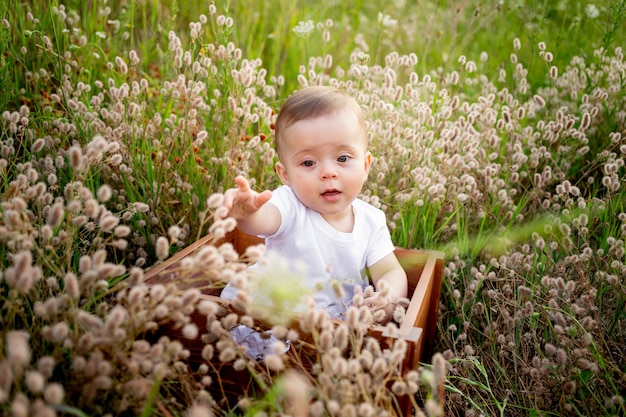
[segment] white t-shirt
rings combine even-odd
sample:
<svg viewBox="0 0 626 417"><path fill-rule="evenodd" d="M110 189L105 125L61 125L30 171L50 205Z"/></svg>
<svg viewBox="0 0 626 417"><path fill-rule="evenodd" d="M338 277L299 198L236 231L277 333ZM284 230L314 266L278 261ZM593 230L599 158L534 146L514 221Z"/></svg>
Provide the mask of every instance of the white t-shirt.
<svg viewBox="0 0 626 417"><path fill-rule="evenodd" d="M289 186L284 185L274 190L269 203L277 207L281 215L281 224L275 233L264 237L267 251L275 251L291 263L303 265L306 275L306 285L314 291L316 304L320 308L328 309L329 314L334 317L341 315L351 303L355 286L365 287L369 284L366 269L394 251L394 247L386 223L385 213L359 199L353 200L354 227L351 233L340 232L327 223L320 214L303 205L297 198ZM331 286L331 279L340 282L344 291L343 300L337 297Z"/></svg>

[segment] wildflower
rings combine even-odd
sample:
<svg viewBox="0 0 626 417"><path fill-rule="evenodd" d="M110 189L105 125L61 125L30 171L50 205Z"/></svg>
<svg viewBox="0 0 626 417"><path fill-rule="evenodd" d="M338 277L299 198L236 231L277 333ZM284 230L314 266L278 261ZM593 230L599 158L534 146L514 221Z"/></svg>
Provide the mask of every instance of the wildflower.
<svg viewBox="0 0 626 417"><path fill-rule="evenodd" d="M331 399L326 403L327 411L331 414L329 415L334 415L338 414L342 410L341 406L339 402L333 399Z"/></svg>
<svg viewBox="0 0 626 417"><path fill-rule="evenodd" d="M265 363L269 370L276 372L280 371L280 370L284 369L285 366L283 361L279 355L275 354L267 354L264 358Z"/></svg>
<svg viewBox="0 0 626 417"><path fill-rule="evenodd" d="M589 19L594 19L598 17L600 13L598 8L595 4L591 3L590 3L585 6L585 13Z"/></svg>
<svg viewBox="0 0 626 417"><path fill-rule="evenodd" d="M301 279L302 273L296 265L293 269L287 261L274 253L269 253L266 266L255 269L251 277L249 294L251 298L250 314L254 316L268 321L272 324L287 324L296 313L303 305L303 297L310 292L304 287Z"/></svg>
<svg viewBox="0 0 626 417"><path fill-rule="evenodd" d="M37 365L38 371L46 378L51 377L56 363L54 358L50 356L45 356L40 358Z"/></svg>
<svg viewBox="0 0 626 417"><path fill-rule="evenodd" d="M169 253L169 243L166 237L161 236L157 239L156 244L156 253L157 257L159 260L163 260L168 257Z"/></svg>
<svg viewBox="0 0 626 417"><path fill-rule="evenodd" d="M580 131L584 131L585 130L590 126L591 122L591 116L589 113L585 112L583 115L581 123L579 129Z"/></svg>
<svg viewBox="0 0 626 417"><path fill-rule="evenodd" d="M52 228L58 227L63 219L64 215L64 205L60 202L56 202L50 209L47 219L47 224Z"/></svg>
<svg viewBox="0 0 626 417"><path fill-rule="evenodd" d="M141 213L146 213L150 210L150 206L147 204L139 202L136 202L132 204L136 210Z"/></svg>
<svg viewBox="0 0 626 417"><path fill-rule="evenodd" d="M45 144L45 140L42 138L38 138L33 144L31 148L32 152L35 153L39 152L44 146Z"/></svg>
<svg viewBox="0 0 626 417"><path fill-rule="evenodd" d="M425 406L424 408L426 412L426 415L431 416L443 416L444 414L443 405L433 399L430 398L426 400Z"/></svg>
<svg viewBox="0 0 626 417"><path fill-rule="evenodd" d="M556 350L556 359L557 363L561 366L565 366L567 363L567 355L565 351L561 348L560 348Z"/></svg>
<svg viewBox="0 0 626 417"><path fill-rule="evenodd" d="M112 191L110 186L105 184L100 187L97 193L97 197L100 202L104 202L108 201L111 197L112 195Z"/></svg>
<svg viewBox="0 0 626 417"><path fill-rule="evenodd" d="M29 403L28 399L26 395L20 393L16 395L11 404L11 412L13 417L25 417L29 416ZM3 393L0 389L0 402L5 402L5 398L2 397Z"/></svg>
<svg viewBox="0 0 626 417"><path fill-rule="evenodd" d="M333 291L338 298L343 298L344 296L344 290L342 285L340 281L335 280L331 280L331 287ZM330 274L332 267L332 265L327 265L327 270Z"/></svg>
<svg viewBox="0 0 626 417"><path fill-rule="evenodd" d="M111 213L105 213L100 220L99 225L103 232L109 232L113 230L118 224L120 219Z"/></svg>
<svg viewBox="0 0 626 417"><path fill-rule="evenodd" d="M335 346L341 350L339 351L344 351L348 347L349 339L349 330L347 324L341 323L335 331Z"/></svg>
<svg viewBox="0 0 626 417"><path fill-rule="evenodd" d="M539 95L535 95L533 98L535 102L538 106L543 107L546 105L544 98Z"/></svg>
<svg viewBox="0 0 626 417"><path fill-rule="evenodd" d="M323 41L326 43L330 42L331 35L330 32L331 31L325 30L323 32ZM330 68L330 65L326 64L326 68ZM331 55L327 55L328 58Z"/></svg>
<svg viewBox="0 0 626 417"><path fill-rule="evenodd" d="M386 362L383 358L379 357L380 358L376 358L372 364L371 368L371 372L374 377L378 378L382 378L383 376L389 369Z"/></svg>
<svg viewBox="0 0 626 417"><path fill-rule="evenodd" d="M53 382L48 384L47 385L44 392L44 398L49 404L58 405L62 404L65 395L65 391L63 387L60 383Z"/></svg>
<svg viewBox="0 0 626 417"><path fill-rule="evenodd" d="M124 322L127 319L128 315L125 308L119 304L112 308L106 320L106 324L109 331L113 330L117 327L121 326Z"/></svg>
<svg viewBox="0 0 626 417"><path fill-rule="evenodd" d="M214 352L214 346L210 344L206 344L203 349L201 355L204 360L209 361L212 359Z"/></svg>
<svg viewBox="0 0 626 417"><path fill-rule="evenodd" d="M219 358L220 362L224 362L225 363L233 361L236 357L237 355L235 350L231 347L226 348L220 352Z"/></svg>
<svg viewBox="0 0 626 417"><path fill-rule="evenodd" d="M392 392L397 396L402 396L407 394L407 383L401 380L396 380L393 384L391 388Z"/></svg>
<svg viewBox="0 0 626 417"><path fill-rule="evenodd" d="M549 69L549 74L550 78L555 79L558 77L558 67L554 66L551 66L550 71Z"/></svg>
<svg viewBox="0 0 626 417"><path fill-rule="evenodd" d="M476 71L477 69L477 67L474 61L468 61L465 65L465 69L468 73L472 73Z"/></svg>
<svg viewBox="0 0 626 417"><path fill-rule="evenodd" d="M68 153L70 164L71 167L76 170L80 171L83 167L83 156L81 148L78 146L73 146L69 148Z"/></svg>
<svg viewBox="0 0 626 417"><path fill-rule="evenodd" d="M377 17L378 23L382 25L382 27L387 29L396 27L398 23L398 20L396 19L391 18L391 16L379 12Z"/></svg>
<svg viewBox="0 0 626 417"><path fill-rule="evenodd" d="M218 304L213 301L207 300L201 300L197 306L198 311L202 314L208 316L212 316L216 314L219 309L219 308ZM140 270L142 269L136 268Z"/></svg>
<svg viewBox="0 0 626 417"><path fill-rule="evenodd" d="M348 371L348 364L345 358L342 357L332 358L331 361L330 366L332 370L333 374L339 377L342 377L346 375Z"/></svg>
<svg viewBox="0 0 626 417"><path fill-rule="evenodd" d="M38 394L42 392L45 384L45 380L42 374L36 371L27 371L25 375L25 382L30 392L34 394Z"/></svg>
<svg viewBox="0 0 626 417"><path fill-rule="evenodd" d="M226 329L230 329L236 326L239 317L236 313L232 313L227 315L222 319L222 327Z"/></svg>
<svg viewBox="0 0 626 417"><path fill-rule="evenodd" d="M29 341L30 336L28 332L20 330L12 330L6 333L6 343L5 347L7 360L17 365L25 366L29 364L31 356Z"/></svg>
<svg viewBox="0 0 626 417"><path fill-rule="evenodd" d="M67 211L68 211L73 214L76 214L80 212L82 208L82 205L80 201L78 200L71 200L67 205Z"/></svg>
<svg viewBox="0 0 626 417"><path fill-rule="evenodd" d="M278 386L288 405L288 413L286 414L297 416L306 414L303 411L309 407L309 398L310 384L304 376L293 370L288 370L281 378L278 382Z"/></svg>
<svg viewBox="0 0 626 417"><path fill-rule="evenodd" d="M187 411L185 415L188 417L210 417L214 416L212 409L205 405L199 404L193 404ZM210 380L209 383L205 384L206 386L210 385ZM211 377L206 377L209 378Z"/></svg>
<svg viewBox="0 0 626 417"><path fill-rule="evenodd" d="M215 208L220 207L223 203L224 199L224 195L216 193L217 194L212 194L207 200L207 204L206 202L207 207L211 208Z"/></svg>
<svg viewBox="0 0 626 417"><path fill-rule="evenodd" d="M103 324L102 320L98 317L83 310L79 310L76 317L79 323L83 326L89 330L96 330L102 328Z"/></svg>
<svg viewBox="0 0 626 417"><path fill-rule="evenodd" d="M315 26L312 20L308 20L306 21L301 21L293 28L293 32L299 37L304 38L308 38L312 32L315 28Z"/></svg>
<svg viewBox="0 0 626 417"><path fill-rule="evenodd" d="M182 332L183 336L187 338L188 339L195 339L198 335L199 331L197 325L194 323L188 323L183 327Z"/></svg>
<svg viewBox="0 0 626 417"><path fill-rule="evenodd" d="M122 238L127 236L130 235L131 231L130 227L129 227L125 225L119 225L114 228L113 232L114 236Z"/></svg>

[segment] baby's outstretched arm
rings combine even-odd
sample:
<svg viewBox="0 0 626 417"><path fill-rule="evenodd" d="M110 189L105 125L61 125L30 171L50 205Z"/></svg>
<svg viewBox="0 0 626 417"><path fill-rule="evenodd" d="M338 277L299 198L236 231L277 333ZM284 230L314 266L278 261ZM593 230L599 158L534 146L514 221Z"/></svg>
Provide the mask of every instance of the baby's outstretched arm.
<svg viewBox="0 0 626 417"><path fill-rule="evenodd" d="M224 201L222 205L228 209L226 217L231 217L236 219L238 228L245 233L252 235L269 235L277 231L281 221L280 211L272 204L266 204L270 199L272 194L270 190L265 190L261 194L251 189L248 180L242 176L238 176L234 179L238 187L227 190L224 194Z"/></svg>

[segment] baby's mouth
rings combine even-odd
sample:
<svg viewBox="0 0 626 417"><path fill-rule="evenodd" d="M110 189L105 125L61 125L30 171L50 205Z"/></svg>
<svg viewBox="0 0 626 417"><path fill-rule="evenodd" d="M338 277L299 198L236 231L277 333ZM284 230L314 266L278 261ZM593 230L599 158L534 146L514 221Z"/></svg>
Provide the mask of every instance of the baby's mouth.
<svg viewBox="0 0 626 417"><path fill-rule="evenodd" d="M328 189L321 193L321 197L325 200L329 202L333 202L338 201L341 197L342 192L336 189Z"/></svg>
<svg viewBox="0 0 626 417"><path fill-rule="evenodd" d="M341 193L339 190L335 189L327 189L329 190L325 190L322 194L322 196L332 196L337 195Z"/></svg>

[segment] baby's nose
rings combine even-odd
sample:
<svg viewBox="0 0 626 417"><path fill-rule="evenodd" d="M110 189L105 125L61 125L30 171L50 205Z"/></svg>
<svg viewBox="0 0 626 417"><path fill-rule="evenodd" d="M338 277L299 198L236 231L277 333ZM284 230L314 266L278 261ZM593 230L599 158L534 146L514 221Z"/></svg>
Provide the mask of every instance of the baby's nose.
<svg viewBox="0 0 626 417"><path fill-rule="evenodd" d="M336 178L337 176L337 172L336 167L333 165L335 164L327 163L322 165L321 176L323 179Z"/></svg>

